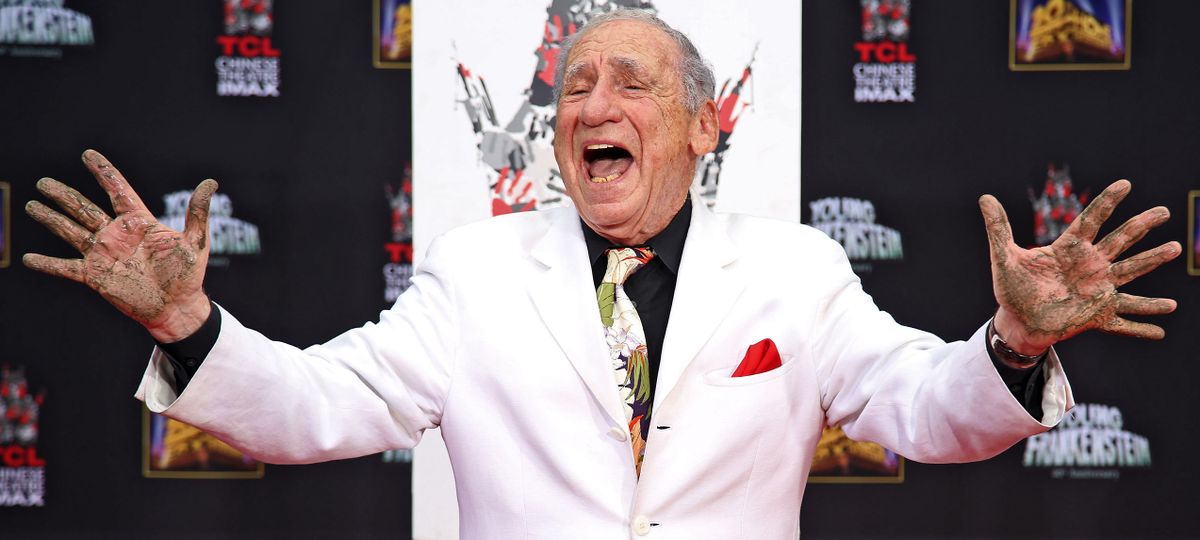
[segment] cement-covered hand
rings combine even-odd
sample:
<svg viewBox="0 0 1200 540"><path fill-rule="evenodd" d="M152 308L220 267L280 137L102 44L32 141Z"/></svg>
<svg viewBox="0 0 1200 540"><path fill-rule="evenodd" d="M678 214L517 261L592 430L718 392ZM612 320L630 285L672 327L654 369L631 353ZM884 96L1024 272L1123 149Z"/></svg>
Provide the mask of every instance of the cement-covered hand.
<svg viewBox="0 0 1200 540"><path fill-rule="evenodd" d="M71 187L50 178L43 178L37 182L37 189L66 212L66 216L37 201L30 201L25 207L28 214L78 250L83 256L78 259L64 259L29 253L24 255L22 262L31 269L83 283L96 291L119 310L147 328L156 340L166 343L180 340L198 329L210 313L211 305L202 288L208 256L208 228L209 202L217 187L215 180L204 180L191 196L184 232L180 233L159 222L147 208L123 176L104 156L93 150L86 150L82 157L84 163L110 197L116 217L111 217L102 209Z"/></svg>
<svg viewBox="0 0 1200 540"><path fill-rule="evenodd" d="M1118 292L1118 288L1181 254L1180 243L1172 241L1122 260L1116 258L1153 229L1169 219L1169 210L1160 206L1142 212L1096 242L1098 230L1129 192L1132 185L1126 180L1120 180L1110 185L1086 207L1057 240L1048 246L1024 250L1013 242L1011 229L1004 209L994 197L985 194L979 201L989 239L994 292L1000 307L995 320L996 330L1014 350L1023 354L1038 354L1057 342L1091 329L1149 339L1162 339L1165 331L1157 325L1128 320L1125 315L1158 315L1173 312L1177 304L1173 299L1141 297Z"/></svg>

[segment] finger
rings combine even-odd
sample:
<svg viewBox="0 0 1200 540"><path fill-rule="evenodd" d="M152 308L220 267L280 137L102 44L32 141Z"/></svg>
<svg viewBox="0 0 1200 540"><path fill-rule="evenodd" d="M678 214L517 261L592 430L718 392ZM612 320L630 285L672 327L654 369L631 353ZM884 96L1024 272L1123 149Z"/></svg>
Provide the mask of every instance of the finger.
<svg viewBox="0 0 1200 540"><path fill-rule="evenodd" d="M1166 222L1171 215L1167 207L1160 206L1146 211L1128 220L1115 230L1108 234L1096 245L1101 254L1111 261L1145 236L1148 231Z"/></svg>
<svg viewBox="0 0 1200 540"><path fill-rule="evenodd" d="M1084 209L1068 227L1062 236L1072 236L1091 242L1096 236L1101 226L1111 215L1116 206L1127 196L1131 189L1131 183L1127 180L1122 179L1111 184Z"/></svg>
<svg viewBox="0 0 1200 540"><path fill-rule="evenodd" d="M82 158L86 166L108 194L112 203L114 211L118 214L126 213L131 211L140 210L148 211L136 192L132 189L124 177L104 156L97 152L89 149L84 152Z"/></svg>
<svg viewBox="0 0 1200 540"><path fill-rule="evenodd" d="M1177 306L1176 300L1164 298L1151 298L1119 293L1116 296L1116 305L1117 313L1121 314L1136 315L1161 315L1173 312Z"/></svg>
<svg viewBox="0 0 1200 540"><path fill-rule="evenodd" d="M1113 334L1122 335L1146 339L1159 340L1165 338L1165 331L1159 326L1152 324L1128 320L1120 317L1114 317L1104 324L1100 329L1105 332Z"/></svg>
<svg viewBox="0 0 1200 540"><path fill-rule="evenodd" d="M1173 241L1143 252L1111 265L1110 270L1115 287L1119 287L1149 272L1164 263L1173 259L1179 255L1182 250L1179 242Z"/></svg>
<svg viewBox="0 0 1200 540"><path fill-rule="evenodd" d="M25 207L26 213L31 217L46 227L56 235L70 244L82 253L86 254L95 244L95 235L85 229L67 217L37 201L29 201Z"/></svg>
<svg viewBox="0 0 1200 540"><path fill-rule="evenodd" d="M82 283L84 282L84 262L80 259L66 259L50 257L38 254L28 253L22 257L23 264L30 269Z"/></svg>
<svg viewBox="0 0 1200 540"><path fill-rule="evenodd" d="M111 219L106 212L76 190L62 183L50 178L41 178L36 185L39 192L56 202L58 206L67 212L77 222L84 227L94 232L110 223Z"/></svg>
<svg viewBox="0 0 1200 540"><path fill-rule="evenodd" d="M979 206L985 222L991 254L994 262L1000 262L1005 258L1007 247L1013 243L1012 231L1004 208L994 196L986 194L979 198Z"/></svg>
<svg viewBox="0 0 1200 540"><path fill-rule="evenodd" d="M193 245L200 249L205 249L207 245L208 231L208 222L211 198L218 186L217 181L210 179L205 179L192 194L187 215L185 221L185 238Z"/></svg>

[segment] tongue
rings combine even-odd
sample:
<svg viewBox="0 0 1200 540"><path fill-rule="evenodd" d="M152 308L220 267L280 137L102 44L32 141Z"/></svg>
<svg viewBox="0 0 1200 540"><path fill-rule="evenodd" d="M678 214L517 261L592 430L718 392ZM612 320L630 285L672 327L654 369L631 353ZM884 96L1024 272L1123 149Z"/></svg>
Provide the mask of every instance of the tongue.
<svg viewBox="0 0 1200 540"><path fill-rule="evenodd" d="M589 166L589 174L593 177L607 177L615 174L619 175L626 171L632 162L631 157L621 157L617 158L603 158L592 161Z"/></svg>

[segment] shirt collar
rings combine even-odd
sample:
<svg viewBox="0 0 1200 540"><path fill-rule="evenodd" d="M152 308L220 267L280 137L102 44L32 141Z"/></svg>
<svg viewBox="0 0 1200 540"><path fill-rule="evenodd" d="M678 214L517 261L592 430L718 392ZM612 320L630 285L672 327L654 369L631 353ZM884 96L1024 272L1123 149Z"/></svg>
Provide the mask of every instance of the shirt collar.
<svg viewBox="0 0 1200 540"><path fill-rule="evenodd" d="M681 262L684 245L690 225L692 210L691 199L687 197L682 207L664 229L645 243L652 248L655 254L676 276ZM590 261L594 266L604 254L605 250L617 246L594 231L580 220L582 227Z"/></svg>

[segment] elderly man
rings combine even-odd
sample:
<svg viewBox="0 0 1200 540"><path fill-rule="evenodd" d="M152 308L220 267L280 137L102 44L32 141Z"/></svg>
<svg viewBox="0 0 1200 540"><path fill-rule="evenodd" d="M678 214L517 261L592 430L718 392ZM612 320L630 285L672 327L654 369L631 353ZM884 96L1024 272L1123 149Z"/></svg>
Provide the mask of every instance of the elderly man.
<svg viewBox="0 0 1200 540"><path fill-rule="evenodd" d="M688 39L649 14L621 10L592 20L567 46L561 68L555 151L574 208L506 216L454 230L434 242L411 287L380 320L304 350L267 339L209 301L201 288L207 255L207 207L217 184L207 179L194 193L182 234L157 223L118 171L98 153L85 151L84 162L111 196L115 219L61 183L45 178L37 186L71 217L31 201L28 213L83 252L80 261L25 255L29 267L83 282L147 328L158 343L138 393L151 409L200 427L267 462L300 463L345 458L418 444L424 429L441 426L456 476L464 538L794 538L810 459L823 425L840 425L851 438L875 441L918 461L955 462L987 458L1056 423L1073 403L1069 386L1051 344L1092 328L1157 339L1162 329L1119 316L1170 313L1174 301L1127 296L1115 289L1180 253L1174 241L1119 263L1114 258L1168 217L1165 207L1146 211L1096 243L1097 230L1131 187L1122 180L1105 189L1054 245L1027 251L1014 245L1003 209L990 195L980 199L991 249L997 315L965 341L950 343L895 322L864 294L839 245L808 227L743 216L719 216L688 200L696 159L713 149L718 137L712 75Z"/></svg>

